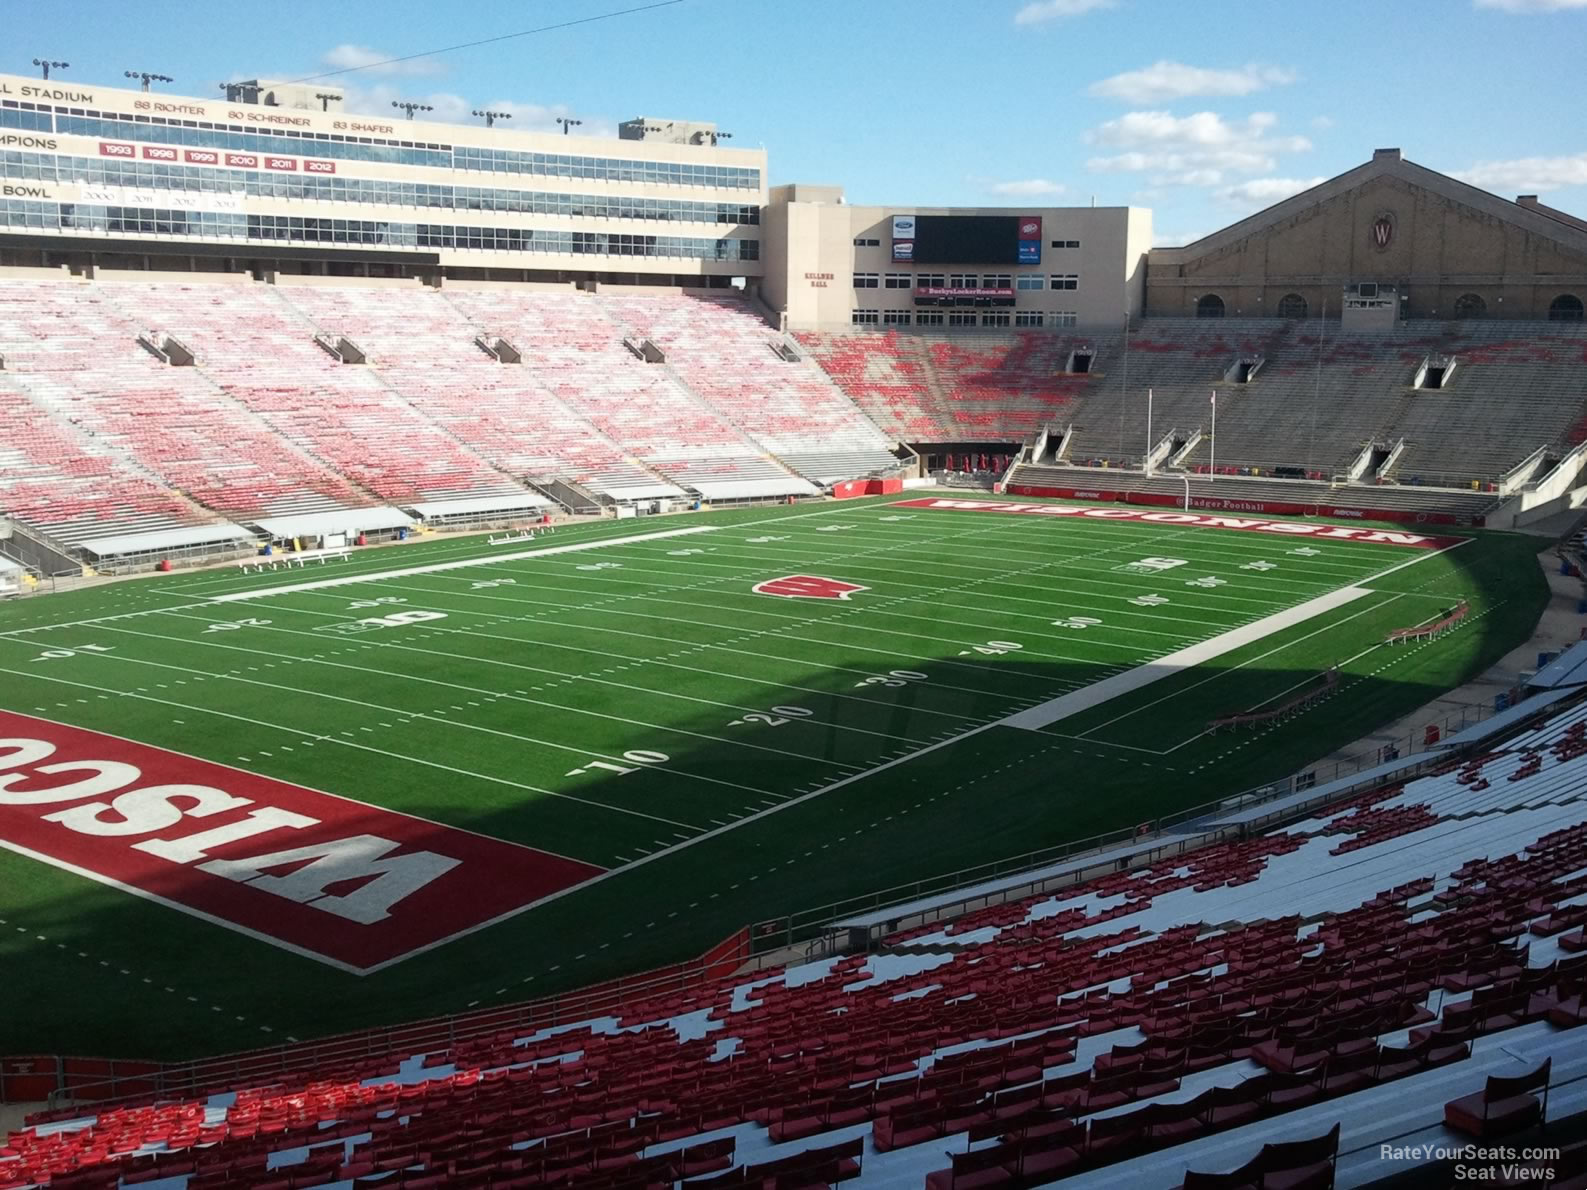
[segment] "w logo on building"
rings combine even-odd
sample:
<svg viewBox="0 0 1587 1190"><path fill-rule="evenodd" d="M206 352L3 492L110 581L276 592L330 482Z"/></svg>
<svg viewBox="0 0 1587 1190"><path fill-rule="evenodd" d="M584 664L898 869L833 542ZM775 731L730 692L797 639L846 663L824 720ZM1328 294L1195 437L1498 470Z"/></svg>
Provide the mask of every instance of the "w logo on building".
<svg viewBox="0 0 1587 1190"><path fill-rule="evenodd" d="M1375 219L1372 225L1371 231L1373 242L1377 249L1384 250L1389 246L1393 239L1395 228L1395 221L1391 212L1381 212Z"/></svg>

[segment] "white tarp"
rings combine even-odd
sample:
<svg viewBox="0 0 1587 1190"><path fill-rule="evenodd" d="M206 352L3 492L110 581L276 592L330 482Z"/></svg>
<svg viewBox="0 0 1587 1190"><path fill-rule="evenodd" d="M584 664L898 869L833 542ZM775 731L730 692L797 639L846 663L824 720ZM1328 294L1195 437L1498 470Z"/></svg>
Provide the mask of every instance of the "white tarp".
<svg viewBox="0 0 1587 1190"><path fill-rule="evenodd" d="M361 509L343 509L260 518L252 522L273 538L320 537L336 533L355 533L413 526L413 517L394 507L373 507Z"/></svg>

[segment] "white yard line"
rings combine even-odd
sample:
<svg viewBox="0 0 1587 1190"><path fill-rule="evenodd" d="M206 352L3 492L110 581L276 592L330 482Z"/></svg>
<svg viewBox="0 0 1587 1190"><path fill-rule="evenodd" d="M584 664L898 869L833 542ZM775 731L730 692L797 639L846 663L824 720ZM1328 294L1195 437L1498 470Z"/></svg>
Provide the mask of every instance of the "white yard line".
<svg viewBox="0 0 1587 1190"><path fill-rule="evenodd" d="M1373 593L1368 589L1352 586L1329 593L1100 681L1080 690L1017 713L1004 720L1004 725L1035 731L1219 657Z"/></svg>
<svg viewBox="0 0 1587 1190"><path fill-rule="evenodd" d="M1138 689L1341 606L1374 592L1359 585L1340 589L1173 654L1162 657L1127 672L1021 712L1002 721L1007 725L1035 731L1123 694ZM1471 541L1468 537L1438 550L1422 552L1363 579L1362 583L1374 582L1433 557L1439 557ZM1118 720L1113 720L1092 730L1099 730Z"/></svg>
<svg viewBox="0 0 1587 1190"><path fill-rule="evenodd" d="M726 527L719 525L701 525L654 533L599 539L567 545L416 566L237 592L210 597L213 603L236 602L306 591L314 591L360 583L437 573L489 564L517 561L648 541L719 531Z"/></svg>

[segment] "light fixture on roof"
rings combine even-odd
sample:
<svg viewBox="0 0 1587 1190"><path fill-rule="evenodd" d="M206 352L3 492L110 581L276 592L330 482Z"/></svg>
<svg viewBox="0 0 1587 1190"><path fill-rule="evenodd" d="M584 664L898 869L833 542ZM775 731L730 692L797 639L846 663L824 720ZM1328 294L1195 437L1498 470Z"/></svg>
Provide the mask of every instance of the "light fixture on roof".
<svg viewBox="0 0 1587 1190"><path fill-rule="evenodd" d="M172 77L157 73L128 70L124 72L125 78L141 80L141 90L146 93L150 90L151 82L171 83L175 81Z"/></svg>
<svg viewBox="0 0 1587 1190"><path fill-rule="evenodd" d="M570 131L571 127L582 125L583 120L566 117L556 117L555 122L562 126L564 135L568 135Z"/></svg>
<svg viewBox="0 0 1587 1190"><path fill-rule="evenodd" d="M512 113L506 112L487 110L473 110L472 115L485 119L487 128L492 127L497 119L512 119Z"/></svg>
<svg viewBox="0 0 1587 1190"><path fill-rule="evenodd" d="M334 101L341 102L344 98L341 94L329 92L317 92L314 97L322 103L322 111L328 111L328 106L329 102Z"/></svg>
<svg viewBox="0 0 1587 1190"><path fill-rule="evenodd" d="M70 67L68 62L47 59L35 58L31 62L42 69L42 76L44 80L49 80L51 68L62 69Z"/></svg>
<svg viewBox="0 0 1587 1190"><path fill-rule="evenodd" d="M419 111L428 112L433 110L432 105L406 101L397 101L393 100L392 107L405 110L407 117L410 121L414 118L414 112Z"/></svg>

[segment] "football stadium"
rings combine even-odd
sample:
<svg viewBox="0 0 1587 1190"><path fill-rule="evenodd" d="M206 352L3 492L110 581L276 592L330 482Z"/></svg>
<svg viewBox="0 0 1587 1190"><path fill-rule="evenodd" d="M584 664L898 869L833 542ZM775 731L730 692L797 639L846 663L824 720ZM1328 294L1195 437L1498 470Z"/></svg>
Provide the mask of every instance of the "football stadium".
<svg viewBox="0 0 1587 1190"><path fill-rule="evenodd" d="M1587 222L1528 194L1506 197L1385 149L1184 245L1162 246L1149 206L865 206L836 185L769 181L778 149L742 147L715 123L638 117L602 134L514 129L500 110L467 124L354 106L335 79L227 81L215 99L43 64L0 81L0 1188L591 1187L1243 1187L1587 1185L1587 716Z"/></svg>

